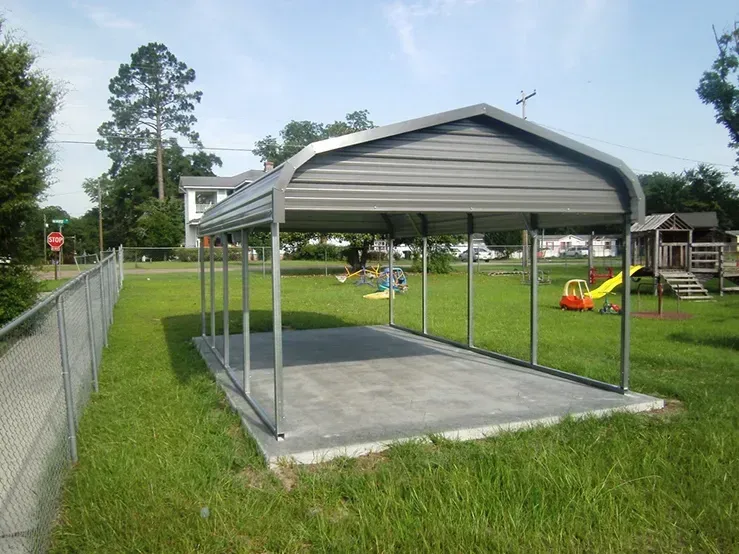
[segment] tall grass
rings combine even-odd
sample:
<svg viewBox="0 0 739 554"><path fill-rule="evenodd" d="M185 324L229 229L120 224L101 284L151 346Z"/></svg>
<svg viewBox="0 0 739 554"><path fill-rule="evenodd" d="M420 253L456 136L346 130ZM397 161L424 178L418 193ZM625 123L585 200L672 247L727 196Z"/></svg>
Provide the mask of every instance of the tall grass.
<svg viewBox="0 0 739 554"><path fill-rule="evenodd" d="M189 340L200 332L199 285L195 274L129 276L122 294L100 373L100 393L93 398L80 424L80 462L68 480L53 550L57 552L363 552L552 552L727 552L739 550L739 487L739 297L680 307L694 316L686 321L633 320L632 372L634 389L670 398L669 410L655 415L618 414L603 420L583 420L464 444L434 439L431 444L402 444L380 455L357 459L342 459L317 467L284 467L276 474L266 469L251 438L245 436ZM553 270L555 283L540 288L540 356L542 363L600 378L617 378L619 317L556 310L562 283L580 270ZM285 277L282 282L285 326L298 329L342 325L379 324L387 320L387 303L362 299L369 288L339 283L331 277ZM528 350L528 288L516 277L489 277L475 276L475 341L482 346L522 357ZM462 340L466 332L465 276L430 276L429 322L433 333ZM253 332L271 327L269 280L252 278ZM396 321L415 328L420 325L419 280L411 275L409 293L396 301ZM231 331L239 332L240 281L231 275ZM654 297L642 296L640 309L654 309ZM670 299L666 309L677 309Z"/></svg>

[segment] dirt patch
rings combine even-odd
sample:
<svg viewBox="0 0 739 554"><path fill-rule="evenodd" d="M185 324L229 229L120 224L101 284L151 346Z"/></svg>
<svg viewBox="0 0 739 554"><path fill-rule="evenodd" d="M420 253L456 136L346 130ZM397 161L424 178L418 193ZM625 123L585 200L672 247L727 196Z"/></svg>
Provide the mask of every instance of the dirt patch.
<svg viewBox="0 0 739 554"><path fill-rule="evenodd" d="M387 461L388 458L385 452L374 452L357 458L357 469L364 471L373 471L381 463Z"/></svg>
<svg viewBox="0 0 739 554"><path fill-rule="evenodd" d="M684 320L692 318L693 314L681 312L664 312L660 315L659 313L655 312L632 312L633 317L648 319L671 320Z"/></svg>
<svg viewBox="0 0 739 554"><path fill-rule="evenodd" d="M263 490L273 485L271 476L269 470L262 469L258 469L251 467L246 467L239 472L238 476L241 482L247 487L259 490Z"/></svg>
<svg viewBox="0 0 739 554"><path fill-rule="evenodd" d="M665 399L665 404L663 408L649 412L647 415L662 419L666 419L682 413L686 410L682 402L676 399Z"/></svg>
<svg viewBox="0 0 739 554"><path fill-rule="evenodd" d="M298 479L298 470L295 464L283 463L274 468L273 473L281 483L285 490L289 492L297 485Z"/></svg>

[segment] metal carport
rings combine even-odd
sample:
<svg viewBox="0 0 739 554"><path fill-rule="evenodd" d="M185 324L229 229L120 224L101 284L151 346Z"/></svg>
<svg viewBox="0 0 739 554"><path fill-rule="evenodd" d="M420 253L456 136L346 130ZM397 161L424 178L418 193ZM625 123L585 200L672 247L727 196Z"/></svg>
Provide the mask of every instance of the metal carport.
<svg viewBox="0 0 739 554"><path fill-rule="evenodd" d="M539 229L578 225L618 223L624 228L623 270L627 275L631 260L630 224L644 219L644 196L635 175L620 160L490 106L480 104L313 143L259 179L238 187L230 197L206 212L198 228L199 237L210 237L210 341L207 332L204 240L200 242L202 337L252 407L277 438L284 436L282 324L279 256L272 255L274 379L274 418L270 418L250 393L249 315L247 254L250 230L270 228L272 252L279 252L279 231L307 231L388 234L391 272L394 238L423 237L422 310L422 335L441 341L447 340L427 334L427 236L442 234L468 234L470 247L473 232L526 229L531 233L531 274L536 275ZM531 279L530 360L521 360L476 348L473 342L473 256L468 256L467 344L458 346L525 367L615 392L625 393L629 386L629 360L630 282L627 278L622 288L621 351L620 384L609 384L537 364L537 279ZM243 364L240 380L232 371L229 358L227 233L242 232L243 318ZM218 351L215 334L215 295L213 237L222 235L224 280L223 352ZM394 300L390 294L388 319L390 327L415 332L395 325L393 315Z"/></svg>

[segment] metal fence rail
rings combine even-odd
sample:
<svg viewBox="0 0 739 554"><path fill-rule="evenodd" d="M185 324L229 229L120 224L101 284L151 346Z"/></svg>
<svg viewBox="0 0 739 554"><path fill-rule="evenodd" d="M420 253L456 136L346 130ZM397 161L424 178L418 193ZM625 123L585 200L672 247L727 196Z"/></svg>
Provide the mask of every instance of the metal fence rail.
<svg viewBox="0 0 739 554"><path fill-rule="evenodd" d="M100 262L40 301L32 308L0 329L0 554L46 551L50 530L57 513L59 495L66 469L77 460L76 431L78 422L91 392L97 390L97 371L123 277L120 269L122 249L105 253Z"/></svg>

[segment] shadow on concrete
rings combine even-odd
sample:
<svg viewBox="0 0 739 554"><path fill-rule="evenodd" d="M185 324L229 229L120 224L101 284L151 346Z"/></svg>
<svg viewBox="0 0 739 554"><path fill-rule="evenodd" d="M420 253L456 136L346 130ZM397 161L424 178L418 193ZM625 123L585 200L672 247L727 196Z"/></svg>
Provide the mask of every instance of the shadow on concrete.
<svg viewBox="0 0 739 554"><path fill-rule="evenodd" d="M416 342L411 342L387 332L382 328L360 327L350 326L343 320L334 316L310 312L283 312L283 359L284 367L369 361L392 358L401 358L439 354L437 350ZM195 374L203 371L198 355L191 346L193 337L200 335L201 323L200 314L184 314L163 319L163 324L172 367L180 380L187 381ZM272 316L270 311L256 310L251 313L251 370L269 370L273 369ZM230 322L230 358L232 367L240 367L243 356L240 313L234 312L239 319L238 323L233 316ZM223 351L222 325L217 325L217 348ZM217 323L222 321L222 312L216 314Z"/></svg>
<svg viewBox="0 0 739 554"><path fill-rule="evenodd" d="M182 381L188 381L194 376L206 371L202 364L202 360L192 345L192 338L201 334L201 317L200 312L167 317L162 320L171 365L177 377ZM347 322L333 316L312 312L289 312L283 312L283 328L292 329L330 328L348 326ZM268 332L272 330L272 312L267 310L252 310L251 315L251 333ZM242 326L241 313L232 310L229 321L231 335L241 333ZM216 335L222 335L223 314L219 310L216 314Z"/></svg>

